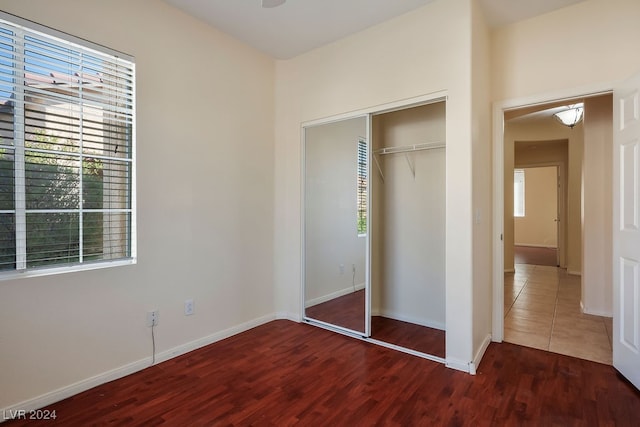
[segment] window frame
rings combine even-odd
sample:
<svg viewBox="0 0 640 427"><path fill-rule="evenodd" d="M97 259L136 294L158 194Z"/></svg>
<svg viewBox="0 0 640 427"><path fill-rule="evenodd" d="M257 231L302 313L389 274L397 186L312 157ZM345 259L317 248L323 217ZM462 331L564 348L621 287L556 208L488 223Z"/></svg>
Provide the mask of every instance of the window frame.
<svg viewBox="0 0 640 427"><path fill-rule="evenodd" d="M15 269L0 270L0 281L21 278L34 277L136 264L137 260L137 193L136 122L136 67L134 57L98 44L2 11L0 11L0 18L10 26L18 27L16 34L24 38L24 31L41 36L46 40L59 39L62 43L52 43L59 47L65 42L70 43L69 49L77 49L78 53L91 53L92 51L101 56L105 55L127 62L131 70L130 147L130 156L117 160L130 168L126 182L129 193L129 209L99 209L110 214L115 214L119 211L126 211L129 216L128 230L125 239L128 245L128 256L111 259L82 261L30 267L26 266L27 249L26 244L26 222L19 224L18 215L27 216L28 210L25 205L25 200L15 199L13 209L15 225ZM15 168L14 191L19 195L19 187L25 192L24 173L26 165L24 143L14 143L14 162L21 163ZM26 130L24 125L14 128L14 140L25 139ZM14 84L17 92L24 91L24 86L19 83L24 81L25 76L18 76ZM80 152L78 158L80 162L91 155ZM26 117L23 106L18 107L16 102L16 110L22 109L22 117ZM83 212L81 192L78 211ZM79 224L80 239L82 240L82 223ZM82 170L79 174L79 179L82 180Z"/></svg>

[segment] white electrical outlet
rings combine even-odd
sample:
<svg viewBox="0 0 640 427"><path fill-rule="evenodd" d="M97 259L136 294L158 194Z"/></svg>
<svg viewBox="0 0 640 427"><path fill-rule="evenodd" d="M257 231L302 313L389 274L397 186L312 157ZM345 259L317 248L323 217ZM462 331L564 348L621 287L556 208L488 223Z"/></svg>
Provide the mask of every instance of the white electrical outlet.
<svg viewBox="0 0 640 427"><path fill-rule="evenodd" d="M341 275L343 275L345 271L345 266L344 264L340 264L339 267L339 271Z"/></svg>
<svg viewBox="0 0 640 427"><path fill-rule="evenodd" d="M150 327L158 325L159 317L159 312L158 310L155 310L147 312L146 321L148 327Z"/></svg>
<svg viewBox="0 0 640 427"><path fill-rule="evenodd" d="M184 305L184 313L186 316L195 314L194 313L194 301L191 299L187 299L189 300L185 300Z"/></svg>

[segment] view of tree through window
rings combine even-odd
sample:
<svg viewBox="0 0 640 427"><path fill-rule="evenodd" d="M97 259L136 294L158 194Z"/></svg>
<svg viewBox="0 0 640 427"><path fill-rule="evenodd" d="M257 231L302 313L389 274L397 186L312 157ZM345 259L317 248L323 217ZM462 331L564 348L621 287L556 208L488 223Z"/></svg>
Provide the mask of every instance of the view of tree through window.
<svg viewBox="0 0 640 427"><path fill-rule="evenodd" d="M0 19L0 270L15 270L64 264L74 264L131 257L133 138L133 66L131 62L37 32Z"/></svg>

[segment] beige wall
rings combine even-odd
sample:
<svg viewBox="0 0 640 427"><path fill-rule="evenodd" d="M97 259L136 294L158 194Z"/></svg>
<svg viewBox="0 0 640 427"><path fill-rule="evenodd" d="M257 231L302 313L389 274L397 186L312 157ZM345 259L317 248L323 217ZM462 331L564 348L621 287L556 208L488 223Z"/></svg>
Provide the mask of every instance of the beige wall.
<svg viewBox="0 0 640 427"><path fill-rule="evenodd" d="M556 221L558 217L558 172L556 167L535 167L524 169L525 179L525 217L514 217L514 245L556 248L558 243L558 229Z"/></svg>
<svg viewBox="0 0 640 427"><path fill-rule="evenodd" d="M591 89L593 85L610 86L621 79L625 79L640 70L640 56L633 53L637 50L635 45L640 38L640 27L637 23L640 16L640 3L636 0L587 0L569 7L500 28L492 33L492 91L494 100L517 99L539 94L572 91L574 95L584 87Z"/></svg>
<svg viewBox="0 0 640 427"><path fill-rule="evenodd" d="M490 98L491 84L490 53L490 33L478 1L472 1L472 47L471 51L472 65L471 81L472 105L471 128L472 152L472 220L473 235L472 256L473 278L472 297L473 315L472 322L473 344L473 362L477 363L484 345L489 343L492 318L492 235L492 169L491 114Z"/></svg>
<svg viewBox="0 0 640 427"><path fill-rule="evenodd" d="M300 123L334 115L446 90L448 95L446 132L447 142L446 165L447 196L446 203L446 265L447 289L446 293L447 359L453 364L466 366L472 358L473 288L472 253L472 219L471 84L471 0L448 0L434 2L424 7L293 59L277 62L276 85L276 163L275 278L277 298L277 310L292 313L300 312L300 159Z"/></svg>
<svg viewBox="0 0 640 427"><path fill-rule="evenodd" d="M605 96L585 100L584 137L584 159L583 226L582 230L584 245L583 258L582 303L584 311L591 314L611 316L613 311L612 264L613 197L612 193L613 137L613 101L611 96Z"/></svg>
<svg viewBox="0 0 640 427"><path fill-rule="evenodd" d="M0 282L0 409L63 389L72 392L98 374L106 378L118 369L135 370L151 364L151 332L145 321L146 310L159 309L160 317L155 331L157 351L165 359L184 347L202 345L215 334L248 322L272 317L275 311L273 285L273 213L274 61L158 0L125 1L35 0L24 2L1 0L0 9L136 56L137 67L138 237L138 264L131 266ZM183 304L186 298L194 298L196 315L184 317Z"/></svg>
<svg viewBox="0 0 640 427"><path fill-rule="evenodd" d="M379 233L372 235L373 253L382 255L371 260L380 264L380 276L372 276L372 291L376 298L372 302L372 313L443 330L445 326L445 228L446 224L445 211L445 148L413 152L406 155L414 167L415 177L404 154L377 156L385 181L377 180L371 202L378 205L373 209L381 213L373 221L378 223ZM374 116L376 124L373 136L374 150L386 147L394 147L433 142L446 142L445 102L432 104ZM373 174L379 174L374 165Z"/></svg>

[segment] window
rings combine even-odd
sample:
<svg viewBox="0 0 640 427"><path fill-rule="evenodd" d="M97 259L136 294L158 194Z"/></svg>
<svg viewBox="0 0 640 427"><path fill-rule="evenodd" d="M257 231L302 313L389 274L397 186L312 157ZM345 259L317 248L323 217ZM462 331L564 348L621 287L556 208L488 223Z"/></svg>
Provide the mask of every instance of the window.
<svg viewBox="0 0 640 427"><path fill-rule="evenodd" d="M358 140L357 151L357 232L359 236L365 236L367 232L367 165L368 155L367 144L365 140L362 138Z"/></svg>
<svg viewBox="0 0 640 427"><path fill-rule="evenodd" d="M514 217L525 217L525 171L522 169L514 169Z"/></svg>
<svg viewBox="0 0 640 427"><path fill-rule="evenodd" d="M51 267L90 268L112 264L104 261L124 260L130 263L135 258L133 178L134 174L134 65L130 58L124 59L71 37L6 14L0 14L0 273L10 278L12 272L32 271L36 274L69 270Z"/></svg>

